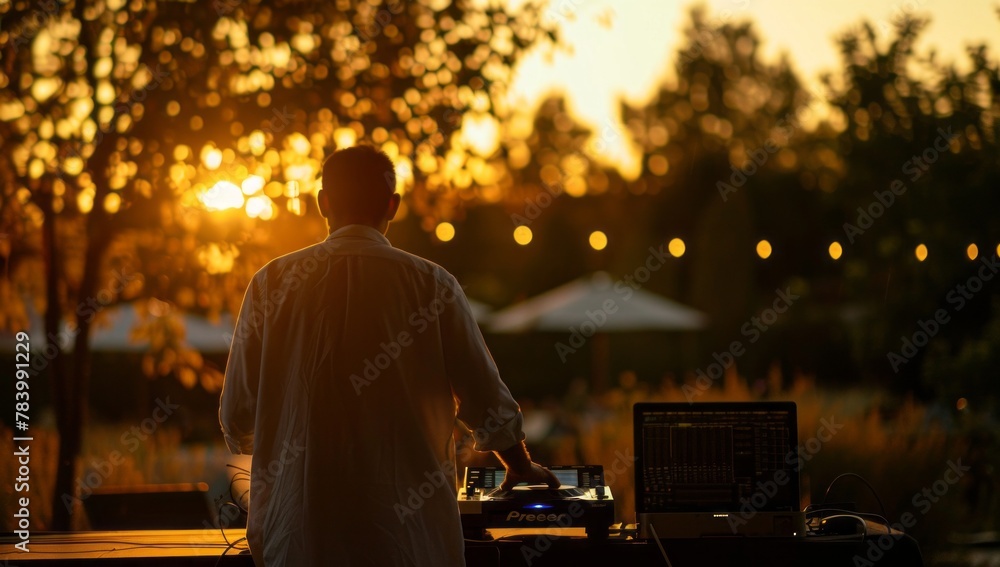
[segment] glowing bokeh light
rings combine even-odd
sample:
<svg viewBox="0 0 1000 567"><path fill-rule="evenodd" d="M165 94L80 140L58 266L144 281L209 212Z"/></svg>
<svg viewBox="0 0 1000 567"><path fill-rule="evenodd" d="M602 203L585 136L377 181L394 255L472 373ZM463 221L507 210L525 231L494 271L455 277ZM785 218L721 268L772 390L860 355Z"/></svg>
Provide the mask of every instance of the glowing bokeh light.
<svg viewBox="0 0 1000 567"><path fill-rule="evenodd" d="M266 148L266 135L260 130L255 130L248 136L248 145L250 150L253 154L258 156L263 154Z"/></svg>
<svg viewBox="0 0 1000 567"><path fill-rule="evenodd" d="M450 222L440 222L435 229L435 234L438 239L443 242L451 241L455 235L455 228Z"/></svg>
<svg viewBox="0 0 1000 567"><path fill-rule="evenodd" d="M291 58L291 52L289 44L282 42L282 43L268 50L271 62L277 68L286 68Z"/></svg>
<svg viewBox="0 0 1000 567"><path fill-rule="evenodd" d="M265 179L258 175L251 175L242 182L241 186L242 192L246 195L252 195L261 191L264 187L265 183Z"/></svg>
<svg viewBox="0 0 1000 567"><path fill-rule="evenodd" d="M337 148L345 148L355 145L357 138L357 134L354 129L345 127L335 129L333 136L335 144Z"/></svg>
<svg viewBox="0 0 1000 567"><path fill-rule="evenodd" d="M32 159L29 164L28 172L31 179L39 179L44 175L45 171L45 164L42 160L38 159Z"/></svg>
<svg viewBox="0 0 1000 567"><path fill-rule="evenodd" d="M201 159L206 168L213 170L218 169L222 162L223 156L221 151L217 148L206 145L201 152Z"/></svg>
<svg viewBox="0 0 1000 567"><path fill-rule="evenodd" d="M928 249L926 245L921 243L916 247L915 251L915 255L918 261L922 262L925 261L928 255Z"/></svg>
<svg viewBox="0 0 1000 567"><path fill-rule="evenodd" d="M206 191L200 195L200 200L208 210L212 210L217 211L230 209L241 208L245 201L243 193L240 187L229 181L222 180L216 183Z"/></svg>
<svg viewBox="0 0 1000 567"><path fill-rule="evenodd" d="M979 251L977 245L973 243L968 246L966 250L966 254L969 260L974 260L978 257Z"/></svg>
<svg viewBox="0 0 1000 567"><path fill-rule="evenodd" d="M405 193L408 185L412 184L414 179L412 167L412 164L409 159L405 157L395 160L396 182L395 191L401 194Z"/></svg>
<svg viewBox="0 0 1000 567"><path fill-rule="evenodd" d="M566 194L572 197L581 197L585 195L587 191L587 186L585 181L579 176L574 176L566 179L565 182L564 187Z"/></svg>
<svg viewBox="0 0 1000 567"><path fill-rule="evenodd" d="M97 102L103 105L111 104L115 100L116 92L113 85L109 81L103 80L98 83L96 91L96 96Z"/></svg>
<svg viewBox="0 0 1000 567"><path fill-rule="evenodd" d="M109 193L105 198L104 203L104 207L105 211L111 214L114 214L118 212L121 206L122 201L120 195L116 193Z"/></svg>
<svg viewBox="0 0 1000 567"><path fill-rule="evenodd" d="M254 218L258 218L262 220L270 220L274 215L274 208L271 199L263 195L257 195L246 200L246 212L249 217Z"/></svg>
<svg viewBox="0 0 1000 567"><path fill-rule="evenodd" d="M762 240L757 243L756 247L756 251L758 255L761 259L765 259L769 258L772 253L772 247L768 240Z"/></svg>
<svg viewBox="0 0 1000 567"><path fill-rule="evenodd" d="M197 258L200 264L204 266L209 274L219 274L231 272L235 263L235 258L240 255L237 249L227 247L224 249L214 242L197 250Z"/></svg>
<svg viewBox="0 0 1000 567"><path fill-rule="evenodd" d="M34 80L31 84L31 94L38 102L43 103L56 94L62 85L62 81L57 77L41 77Z"/></svg>
<svg viewBox="0 0 1000 567"><path fill-rule="evenodd" d="M500 127L496 118L486 113L467 113L462 117L461 132L461 141L481 157L489 157L496 151L499 145Z"/></svg>
<svg viewBox="0 0 1000 567"><path fill-rule="evenodd" d="M311 34L305 33L300 33L293 36L291 42L291 46L300 52L306 55L312 52L315 47L315 39Z"/></svg>
<svg viewBox="0 0 1000 567"><path fill-rule="evenodd" d="M77 196L77 206L81 213L89 213L93 207L94 195L95 191L92 189L81 191Z"/></svg>
<svg viewBox="0 0 1000 567"><path fill-rule="evenodd" d="M669 171L669 162L665 156L657 154L650 157L648 161L648 167L650 172L658 176L663 176Z"/></svg>
<svg viewBox="0 0 1000 567"><path fill-rule="evenodd" d="M290 134L288 142L293 151L304 156L308 155L311 150L311 145L308 139L300 133L295 133L291 135Z"/></svg>
<svg viewBox="0 0 1000 567"><path fill-rule="evenodd" d="M608 243L608 239L605 233L601 231L595 231L590 234L589 239L589 243L592 248L599 251L605 249Z"/></svg>
<svg viewBox="0 0 1000 567"><path fill-rule="evenodd" d="M833 241L829 246L828 252L830 256L833 260L838 260L842 256L843 252L842 245L837 241Z"/></svg>
<svg viewBox="0 0 1000 567"><path fill-rule="evenodd" d="M686 246L683 240L679 238L673 238L668 244L668 252L675 257L679 258L684 255L686 250Z"/></svg>
<svg viewBox="0 0 1000 567"><path fill-rule="evenodd" d="M533 234L530 228L522 225L515 228L513 235L515 242L520 245L526 245L530 243L533 237Z"/></svg>
<svg viewBox="0 0 1000 567"><path fill-rule="evenodd" d="M78 157L67 157L63 163L63 169L67 174L75 176L82 173L84 163L82 158Z"/></svg>
<svg viewBox="0 0 1000 567"><path fill-rule="evenodd" d="M303 162L305 163L300 163L288 165L285 168L285 177L290 180L297 180L304 181L315 177L317 172L313 164L309 162Z"/></svg>

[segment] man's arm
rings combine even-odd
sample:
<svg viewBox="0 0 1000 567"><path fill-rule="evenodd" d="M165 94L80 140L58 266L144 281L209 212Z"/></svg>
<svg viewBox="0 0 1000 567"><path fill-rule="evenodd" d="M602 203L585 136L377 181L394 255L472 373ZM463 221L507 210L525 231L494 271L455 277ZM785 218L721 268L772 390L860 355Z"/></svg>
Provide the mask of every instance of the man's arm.
<svg viewBox="0 0 1000 567"><path fill-rule="evenodd" d="M502 381L469 306L464 293L454 278L449 275L442 283L439 295L447 303L440 319L446 369L454 392L459 401L459 419L472 429L476 451L494 451L507 470L504 483L505 488L521 482L558 486L559 482L550 471L532 462L523 440L523 418L519 407Z"/></svg>
<svg viewBox="0 0 1000 567"><path fill-rule="evenodd" d="M227 446L233 454L253 454L253 440L262 351L262 340L265 310L263 301L266 301L265 288L258 281L259 272L251 281L247 289L237 321L226 368L223 390L220 399L220 422Z"/></svg>

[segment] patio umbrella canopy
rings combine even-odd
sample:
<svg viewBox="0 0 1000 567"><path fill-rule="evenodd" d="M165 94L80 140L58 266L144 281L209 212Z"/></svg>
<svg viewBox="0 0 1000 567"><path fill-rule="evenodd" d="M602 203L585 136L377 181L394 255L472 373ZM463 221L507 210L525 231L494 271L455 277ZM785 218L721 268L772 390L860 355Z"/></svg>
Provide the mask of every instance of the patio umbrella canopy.
<svg viewBox="0 0 1000 567"><path fill-rule="evenodd" d="M587 315L602 312L607 319L599 327L598 332L616 332L654 330L679 331L704 329L707 324L707 317L698 311L642 289L633 289L623 282L615 283L607 272L595 272L503 310L494 313L490 320L490 330L498 333L515 333L529 331L570 331L571 327L578 327L586 322L594 323L593 318Z"/></svg>
<svg viewBox="0 0 1000 567"><path fill-rule="evenodd" d="M132 338L132 331L140 322L140 316L135 306L129 302L108 309L105 320L96 323L89 342L93 351L143 351L149 348L149 340ZM173 315L183 321L184 337L184 344L203 353L220 353L229 351L230 341L235 325L232 316L227 313L219 317L218 321L214 322L202 316L184 313L178 313Z"/></svg>
<svg viewBox="0 0 1000 567"><path fill-rule="evenodd" d="M632 288L623 281L616 282L604 271L585 276L503 310L493 312L489 328L494 333L521 333L531 331L564 332L591 338L593 388L597 391L603 390L608 382L610 359L608 333L642 331L697 331L707 327L707 317L699 311L647 291Z"/></svg>
<svg viewBox="0 0 1000 567"><path fill-rule="evenodd" d="M483 327L487 324L491 317L491 307L488 305L479 301L469 298L467 298L470 309L474 318L481 327Z"/></svg>
<svg viewBox="0 0 1000 567"><path fill-rule="evenodd" d="M140 315L133 303L124 303L103 309L93 323L90 338L90 349L95 352L141 352L149 349L149 341L145 339L137 339L132 336L133 331L140 323ZM202 316L184 313L173 314L183 323L184 335L184 344L203 353L227 353L235 324L231 315L225 313L216 321L212 321ZM29 304L27 311L31 335L39 348L43 348L47 343L42 315ZM67 352L72 351L75 327L65 322L60 325L59 336L62 348ZM1 333L0 338L0 352L12 352L14 348L14 337L12 333Z"/></svg>

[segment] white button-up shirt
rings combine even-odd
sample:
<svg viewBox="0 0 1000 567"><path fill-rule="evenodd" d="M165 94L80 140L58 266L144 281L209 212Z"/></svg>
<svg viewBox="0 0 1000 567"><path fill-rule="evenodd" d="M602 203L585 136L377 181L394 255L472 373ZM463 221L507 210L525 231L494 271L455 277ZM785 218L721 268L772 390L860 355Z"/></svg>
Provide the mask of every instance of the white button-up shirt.
<svg viewBox="0 0 1000 567"><path fill-rule="evenodd" d="M523 439L522 414L500 377L457 280L442 267L396 248L375 228L352 224L333 232L325 241L271 261L254 276L245 295L230 352L220 406L220 422L231 452L253 455L247 540L257 566L464 566L464 547L457 505L453 431L457 418L474 430L477 451L505 450Z"/></svg>

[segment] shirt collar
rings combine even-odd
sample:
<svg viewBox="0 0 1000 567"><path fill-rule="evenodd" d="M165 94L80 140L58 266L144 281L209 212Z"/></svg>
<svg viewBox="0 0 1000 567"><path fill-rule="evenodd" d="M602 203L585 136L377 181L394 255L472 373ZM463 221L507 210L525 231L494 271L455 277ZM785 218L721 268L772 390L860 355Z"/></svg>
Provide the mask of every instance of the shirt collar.
<svg viewBox="0 0 1000 567"><path fill-rule="evenodd" d="M326 240L331 241L342 238L362 238L370 240L386 245L391 245L389 240L380 232L376 229L367 225L355 224L351 224L342 227L331 233Z"/></svg>

